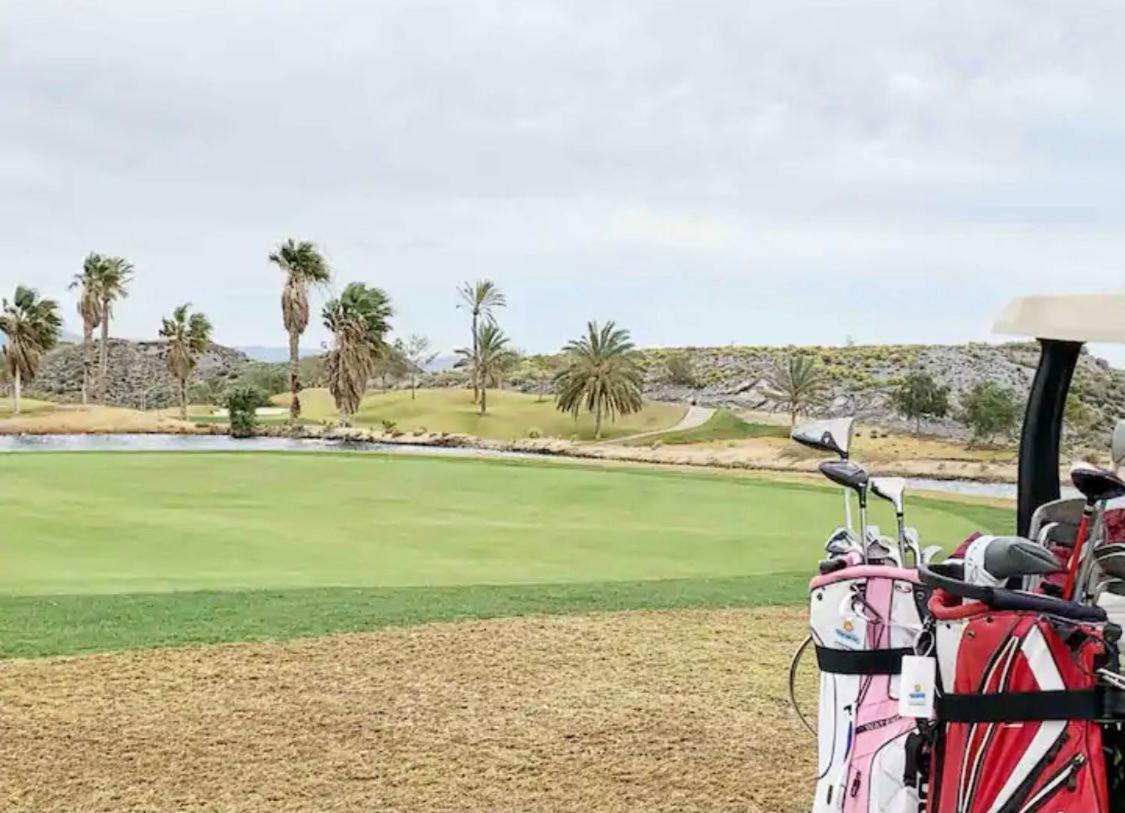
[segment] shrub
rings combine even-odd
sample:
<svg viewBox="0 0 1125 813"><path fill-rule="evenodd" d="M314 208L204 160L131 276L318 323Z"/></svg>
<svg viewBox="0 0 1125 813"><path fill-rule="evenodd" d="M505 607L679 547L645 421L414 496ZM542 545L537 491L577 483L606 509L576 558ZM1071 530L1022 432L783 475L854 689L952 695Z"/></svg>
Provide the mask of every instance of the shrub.
<svg viewBox="0 0 1125 813"><path fill-rule="evenodd" d="M531 439L538 439L542 437L542 433L540 429L536 427L531 427L528 432L528 437Z"/></svg>
<svg viewBox="0 0 1125 813"><path fill-rule="evenodd" d="M384 419L380 421L384 432L393 435L397 428L397 422L392 420Z"/></svg>
<svg viewBox="0 0 1125 813"><path fill-rule="evenodd" d="M225 395L226 406L229 412L230 433L232 437L241 438L253 437L256 433L257 425L256 410L268 402L268 396L260 388L249 386L241 386L232 389Z"/></svg>
<svg viewBox="0 0 1125 813"><path fill-rule="evenodd" d="M949 412L949 387L939 386L929 374L921 371L908 374L895 388L892 393L892 402L895 408L903 417L914 421L915 425L914 431L916 435L920 433L921 421L925 418L943 418Z"/></svg>
<svg viewBox="0 0 1125 813"><path fill-rule="evenodd" d="M667 381L671 384L688 387L695 389L699 388L699 379L692 359L685 353L675 353L668 357L665 364L665 373Z"/></svg>
<svg viewBox="0 0 1125 813"><path fill-rule="evenodd" d="M1009 440L1019 420L1019 402L1012 391L992 381L979 382L968 394L962 398L962 409L957 419L972 430L972 442L991 441L999 434Z"/></svg>

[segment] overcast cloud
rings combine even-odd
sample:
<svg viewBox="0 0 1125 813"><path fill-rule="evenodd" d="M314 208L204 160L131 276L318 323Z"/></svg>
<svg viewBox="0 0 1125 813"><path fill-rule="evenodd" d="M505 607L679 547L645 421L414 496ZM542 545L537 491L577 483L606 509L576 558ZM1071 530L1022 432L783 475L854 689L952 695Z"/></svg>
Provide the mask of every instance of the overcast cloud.
<svg viewBox="0 0 1125 813"><path fill-rule="evenodd" d="M508 290L511 306L502 319L520 347L552 350L590 319L617 318L644 344L789 343L983 339L1004 301L1026 291L1121 289L1125 283L1125 8L1121 2L1039 0L839 2L799 0L485 0L345 2L280 0L0 2L0 291L23 281L65 301L71 330L76 328L67 282L90 250L127 256L137 267L137 283L114 328L123 336L153 336L161 314L187 299L210 314L222 343L280 345L279 274L265 262L271 246L291 234L323 245L341 282L360 280L386 287L399 307L398 330L427 333L444 349L463 342L463 320L453 309L456 282L487 274ZM325 338L318 325L305 344Z"/></svg>

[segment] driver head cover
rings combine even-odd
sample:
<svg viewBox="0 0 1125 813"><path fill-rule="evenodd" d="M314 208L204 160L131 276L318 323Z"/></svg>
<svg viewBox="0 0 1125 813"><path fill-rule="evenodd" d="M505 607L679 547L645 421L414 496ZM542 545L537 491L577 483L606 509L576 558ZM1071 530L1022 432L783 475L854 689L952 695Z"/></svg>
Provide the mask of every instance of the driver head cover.
<svg viewBox="0 0 1125 813"><path fill-rule="evenodd" d="M971 542L964 554L964 578L967 583L991 587L999 586L1010 579L1030 575L1042 575L1057 572L1061 569L1058 560L1046 549L1028 540L1017 537L998 537L985 535Z"/></svg>

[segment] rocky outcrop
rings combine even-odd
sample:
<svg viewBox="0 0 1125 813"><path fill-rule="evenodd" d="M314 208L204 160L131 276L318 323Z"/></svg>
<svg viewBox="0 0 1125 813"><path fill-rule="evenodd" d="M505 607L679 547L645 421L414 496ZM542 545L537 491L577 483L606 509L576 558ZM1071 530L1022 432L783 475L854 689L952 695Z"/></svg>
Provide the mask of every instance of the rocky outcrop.
<svg viewBox="0 0 1125 813"><path fill-rule="evenodd" d="M177 383L167 369L167 343L158 341L135 341L111 339L108 346L107 402L112 405L152 409L178 404ZM45 356L38 376L28 389L28 393L58 402L78 402L81 397L83 350L81 343L62 343ZM240 351L214 344L198 360L197 366L189 380L189 385L209 378L233 382L249 367L255 363ZM91 401L97 391L97 341L93 353L95 361Z"/></svg>
<svg viewBox="0 0 1125 813"><path fill-rule="evenodd" d="M751 410L772 408L765 379L775 361L797 352L814 357L829 378L828 394L821 411L830 415L856 415L871 422L905 429L907 425L892 408L891 394L896 384L908 373L917 370L929 373L939 384L949 387L954 404L981 381L993 381L1012 390L1022 399L1029 389L1039 357L1037 345L1024 343L933 346L919 345L887 345L840 347L769 347L735 346L712 348L673 348L647 349L640 352L646 376L646 397L655 400L698 403L703 406ZM1103 434L1117 418L1125 416L1125 371L1114 369L1105 361L1084 353L1079 364L1072 393L1090 429ZM528 391L537 391L549 371L559 368L559 357L533 357L526 360L511 383ZM675 382L668 366L672 356L686 356L694 373L697 387ZM951 420L927 423L928 433L961 437L966 430ZM444 373L442 383L449 385L458 372Z"/></svg>

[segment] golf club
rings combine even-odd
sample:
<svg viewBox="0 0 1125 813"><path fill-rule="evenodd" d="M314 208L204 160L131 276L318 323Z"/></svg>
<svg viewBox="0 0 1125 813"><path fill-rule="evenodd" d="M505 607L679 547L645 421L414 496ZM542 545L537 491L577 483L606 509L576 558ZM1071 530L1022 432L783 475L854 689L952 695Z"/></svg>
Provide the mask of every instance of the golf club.
<svg viewBox="0 0 1125 813"><path fill-rule="evenodd" d="M867 495L869 483L868 473L860 466L852 462L842 461L827 461L820 464L819 469L822 474L833 482L845 488L845 495L849 489L857 494L860 512L860 532L859 537L865 545L867 538Z"/></svg>
<svg viewBox="0 0 1125 813"><path fill-rule="evenodd" d="M871 491L877 496L892 503L896 516L900 562L906 562L906 550L910 546L916 565L921 559L921 554L916 544L912 547L906 533L904 510L904 498L906 486L906 479L898 477L872 478L870 482Z"/></svg>
<svg viewBox="0 0 1125 813"><path fill-rule="evenodd" d="M840 527L829 538L824 547L825 551L832 556L843 556L853 552L861 551L861 547L853 532L849 528Z"/></svg>
<svg viewBox="0 0 1125 813"><path fill-rule="evenodd" d="M1080 463L1071 468L1071 478L1075 487L1085 498L1081 522L1079 526L1075 543L1067 567L1067 576L1061 597L1068 601L1073 598L1088 539L1091 534L1098 504L1112 498L1125 495L1125 483L1112 472L1084 463Z"/></svg>
<svg viewBox="0 0 1125 813"><path fill-rule="evenodd" d="M848 461L854 426L854 417L809 422L796 427L791 434L791 439L799 444L821 451L836 454L840 461ZM844 492L845 526L850 530L854 530L850 499L846 487Z"/></svg>

